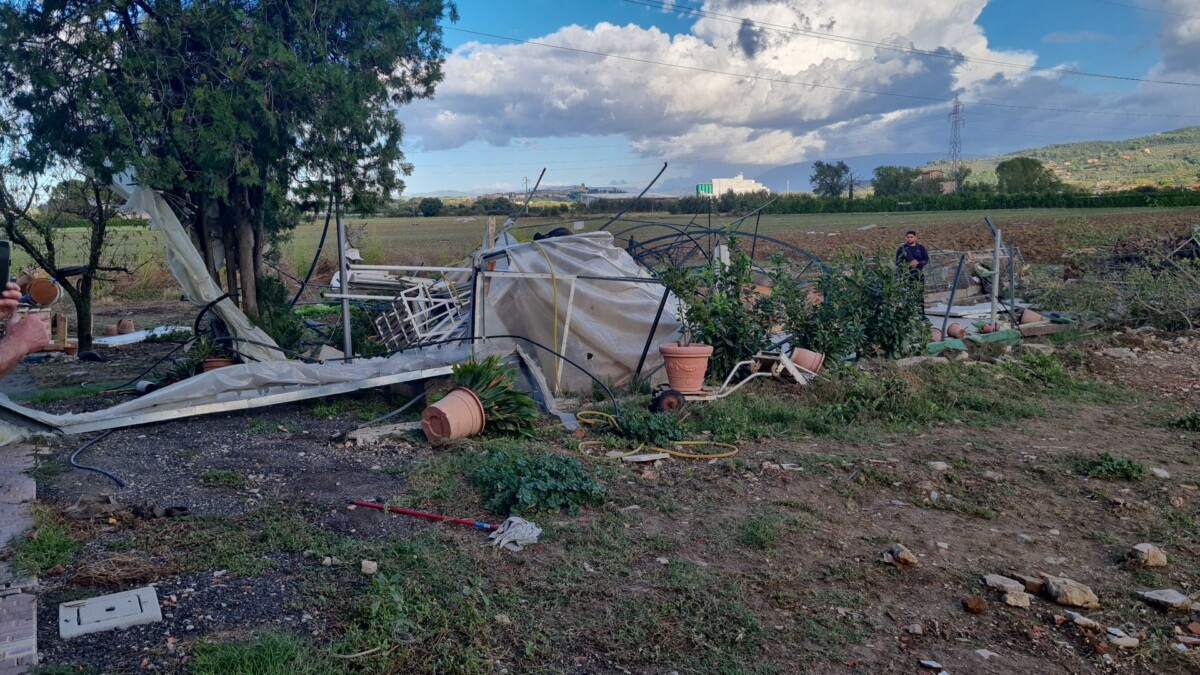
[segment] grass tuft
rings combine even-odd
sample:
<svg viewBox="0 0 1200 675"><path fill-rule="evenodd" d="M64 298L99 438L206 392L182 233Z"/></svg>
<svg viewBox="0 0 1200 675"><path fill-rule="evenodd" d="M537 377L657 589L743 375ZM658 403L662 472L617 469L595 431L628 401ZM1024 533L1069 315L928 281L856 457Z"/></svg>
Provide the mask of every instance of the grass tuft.
<svg viewBox="0 0 1200 675"><path fill-rule="evenodd" d="M34 529L19 539L12 547L12 561L16 567L34 574L43 574L55 566L67 566L82 549L82 545L69 528L65 522L45 506L35 506L33 510Z"/></svg>
<svg viewBox="0 0 1200 675"><path fill-rule="evenodd" d="M1122 458L1117 458L1105 452L1095 457L1079 457L1075 460L1074 469L1077 474L1108 480L1116 480L1137 481L1144 477L1146 470L1144 466L1136 461Z"/></svg>

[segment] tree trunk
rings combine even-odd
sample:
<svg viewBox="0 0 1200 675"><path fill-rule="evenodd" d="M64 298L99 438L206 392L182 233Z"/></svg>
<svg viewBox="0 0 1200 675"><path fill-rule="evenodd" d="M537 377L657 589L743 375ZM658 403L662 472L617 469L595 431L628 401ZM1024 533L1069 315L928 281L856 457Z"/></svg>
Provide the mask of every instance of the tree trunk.
<svg viewBox="0 0 1200 675"><path fill-rule="evenodd" d="M249 206L248 190L243 188L236 198L235 202L237 246L239 278L241 293L241 308L244 313L252 317L257 317L258 312L257 305L254 251L254 233Z"/></svg>
<svg viewBox="0 0 1200 675"><path fill-rule="evenodd" d="M211 277L219 284L220 279L213 254L211 244L207 217L208 203L206 198L201 195L195 195L197 206L194 224L194 231L198 244L199 249L202 255L206 269Z"/></svg>
<svg viewBox="0 0 1200 675"><path fill-rule="evenodd" d="M92 293L93 279L88 273L78 280L79 298L71 297L76 309L77 325L77 340L79 352L90 351L93 346L93 325L91 308L92 304Z"/></svg>
<svg viewBox="0 0 1200 675"><path fill-rule="evenodd" d="M253 254L255 279L263 278L263 253L266 242L265 237L266 193L265 189L255 189L254 194L255 205L254 220L254 243Z"/></svg>
<svg viewBox="0 0 1200 675"><path fill-rule="evenodd" d="M219 204L222 241L225 253L224 257L226 270L226 290L235 303L238 303L238 289L236 248L233 236L233 228L230 222L230 207L224 204Z"/></svg>

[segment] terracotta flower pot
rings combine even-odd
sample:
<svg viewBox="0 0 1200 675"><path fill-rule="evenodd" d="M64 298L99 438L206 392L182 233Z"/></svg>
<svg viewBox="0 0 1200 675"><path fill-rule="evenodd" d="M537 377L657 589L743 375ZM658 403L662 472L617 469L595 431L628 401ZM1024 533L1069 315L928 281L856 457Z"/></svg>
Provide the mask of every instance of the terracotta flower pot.
<svg viewBox="0 0 1200 675"><path fill-rule="evenodd" d="M109 325L104 328L104 334L107 336L114 336L118 334L118 329L116 325Z"/></svg>
<svg viewBox="0 0 1200 675"><path fill-rule="evenodd" d="M208 372L219 368L231 366L236 364L235 360L231 358L221 357L212 357L204 359L201 363L201 372Z"/></svg>
<svg viewBox="0 0 1200 675"><path fill-rule="evenodd" d="M30 297L31 303L42 306L48 306L62 299L63 291L62 287L50 279L42 278L34 278L27 284L26 292Z"/></svg>
<svg viewBox="0 0 1200 675"><path fill-rule="evenodd" d="M941 330L942 329L934 328L932 330L932 342L941 342L943 339L943 334Z"/></svg>
<svg viewBox="0 0 1200 675"><path fill-rule="evenodd" d="M1020 318L1020 324L1023 325L1041 322L1045 320L1042 315L1029 309L1025 309Z"/></svg>
<svg viewBox="0 0 1200 675"><path fill-rule="evenodd" d="M441 400L427 407L422 414L422 428L429 442L437 443L450 439L470 437L483 431L486 420L483 406L477 395L469 389L461 387L455 387Z"/></svg>
<svg viewBox="0 0 1200 675"><path fill-rule="evenodd" d="M803 369L813 373L819 373L825 359L825 354L801 348L794 349L791 359L794 363Z"/></svg>
<svg viewBox="0 0 1200 675"><path fill-rule="evenodd" d="M128 334L134 332L135 329L134 324L131 319L126 318L124 319L120 319L117 323L117 330L119 334Z"/></svg>
<svg viewBox="0 0 1200 675"><path fill-rule="evenodd" d="M952 322L947 328L947 334L952 338L960 339L966 336L966 329L957 322Z"/></svg>
<svg viewBox="0 0 1200 675"><path fill-rule="evenodd" d="M987 324L982 327L982 333L988 334L996 332L997 328L996 324Z"/></svg>
<svg viewBox="0 0 1200 675"><path fill-rule="evenodd" d="M713 351L713 346L693 343L687 346L682 346L677 343L660 345L660 352L664 358L669 387L681 392L697 392L702 390L709 358Z"/></svg>

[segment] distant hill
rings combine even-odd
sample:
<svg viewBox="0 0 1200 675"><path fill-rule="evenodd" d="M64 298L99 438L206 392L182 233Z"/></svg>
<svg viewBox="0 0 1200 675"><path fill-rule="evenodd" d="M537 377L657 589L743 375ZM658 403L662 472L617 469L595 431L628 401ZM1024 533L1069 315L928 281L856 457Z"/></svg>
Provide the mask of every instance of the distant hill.
<svg viewBox="0 0 1200 675"><path fill-rule="evenodd" d="M995 167L1004 160L1021 156L1039 159L1055 171L1064 182L1088 189L1113 190L1147 185L1162 186L1192 186L1200 182L1200 125L1119 141L1088 141L1027 149L995 157L966 159L962 162L973 171L968 181L995 182ZM945 158L929 162L928 167L945 170L948 165Z"/></svg>

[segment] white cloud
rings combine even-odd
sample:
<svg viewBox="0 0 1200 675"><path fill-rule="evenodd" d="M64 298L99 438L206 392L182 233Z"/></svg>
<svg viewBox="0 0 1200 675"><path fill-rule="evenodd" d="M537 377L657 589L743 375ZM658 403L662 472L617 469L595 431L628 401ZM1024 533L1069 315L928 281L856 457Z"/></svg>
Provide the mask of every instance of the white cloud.
<svg viewBox="0 0 1200 675"><path fill-rule="evenodd" d="M995 64L1035 65L1036 54L993 49L977 21L988 0L911 0L903 4L873 0L706 0L705 11L753 20L698 18L689 34L670 35L657 29L601 23L593 28L569 26L532 41L686 67L676 68L527 44L466 44L448 58L436 99L413 105L402 112L411 135L424 150L449 150L480 139L499 146L523 138L625 135L637 151L651 158L697 163L717 161L764 165L803 161L831 153L912 151L944 146L947 104L936 102L961 93L963 98L1042 107L1093 109L1111 103L1068 87L1058 75ZM1200 19L1169 22L1162 37L1165 70L1196 70L1200 65ZM1078 123L1070 114L1007 111L1016 124L1033 118ZM867 44L820 38L798 31L861 37L899 47L900 51ZM911 48L967 57L971 62L901 51ZM1182 8L1195 0L1167 0ZM757 78L729 76L706 71L753 75ZM911 99L865 92L895 92Z"/></svg>

